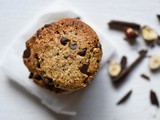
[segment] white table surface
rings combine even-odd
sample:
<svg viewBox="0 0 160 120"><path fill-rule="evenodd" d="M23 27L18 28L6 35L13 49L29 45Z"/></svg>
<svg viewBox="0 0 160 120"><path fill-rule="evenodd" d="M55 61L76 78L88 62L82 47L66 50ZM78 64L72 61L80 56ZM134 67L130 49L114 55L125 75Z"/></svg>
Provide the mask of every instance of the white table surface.
<svg viewBox="0 0 160 120"><path fill-rule="evenodd" d="M156 0L94 0L67 0L72 4L90 18L91 18L93 22L101 28L104 33L108 34L108 38L119 50L119 55L125 54L132 59L138 53L132 50L136 48L132 48L126 45L127 44L123 39L123 34L119 33L107 29L106 23L112 19L118 19L138 22L142 24L142 25L146 24L150 25L154 28L160 33L160 25L157 20L155 15L158 13L160 14L160 1ZM90 112L83 112L83 110L78 110L78 115L73 118L71 118L64 116L59 116L55 114L40 103L38 99L29 94L23 88L7 79L7 77L0 70L0 120L54 120L55 118L59 120L67 120L71 119L76 120L94 120L94 113L88 114ZM32 21L32 17L44 9L54 1L52 0L0 0L0 55L2 56L5 51L7 46L20 31L31 21ZM160 92L158 92L158 84L160 87L160 81L154 79L150 84L140 79L140 77L135 77L135 81L139 81L137 87L136 86L134 81L127 82L119 91L120 94L114 94L118 100L128 89L133 88L134 92L128 104L123 106L119 106L122 108L117 108L117 111L107 110L106 112L111 120L121 120L121 114L117 114L120 117L114 116L114 112L119 112L123 111L124 116L127 105L131 107L133 103L137 102L137 106L133 106L133 110L127 111L126 117L125 119L129 118L131 120L144 120L142 119L151 120L153 119L158 120L160 119L160 110L155 108L150 105L149 100L149 89L154 88L158 95L160 96ZM143 114L143 111L148 111L149 114ZM141 68L137 68L137 72L140 72ZM140 102L145 104L139 105L138 103ZM100 113L99 120L102 120Z"/></svg>

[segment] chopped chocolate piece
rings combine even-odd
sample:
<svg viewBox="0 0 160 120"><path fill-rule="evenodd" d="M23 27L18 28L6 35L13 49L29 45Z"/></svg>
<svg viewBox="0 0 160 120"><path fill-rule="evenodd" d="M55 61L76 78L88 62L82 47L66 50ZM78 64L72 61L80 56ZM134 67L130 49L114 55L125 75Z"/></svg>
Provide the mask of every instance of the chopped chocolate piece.
<svg viewBox="0 0 160 120"><path fill-rule="evenodd" d="M121 65L122 71L125 67L126 69L127 63L127 57L125 56L123 56L120 63Z"/></svg>
<svg viewBox="0 0 160 120"><path fill-rule="evenodd" d="M45 24L44 27L46 28L51 26L51 24Z"/></svg>
<svg viewBox="0 0 160 120"><path fill-rule="evenodd" d="M70 48L73 50L75 50L77 48L77 44L70 44Z"/></svg>
<svg viewBox="0 0 160 120"><path fill-rule="evenodd" d="M121 81L123 80L128 76L130 72L134 70L134 69L145 57L147 53L147 51L146 50L142 50L138 53L140 54L138 58L128 67L122 70L122 71L118 76L111 80L115 83L123 82Z"/></svg>
<svg viewBox="0 0 160 120"><path fill-rule="evenodd" d="M37 62L37 67L40 68L40 64L41 63Z"/></svg>
<svg viewBox="0 0 160 120"><path fill-rule="evenodd" d="M38 80L42 80L42 79L41 75L37 74L34 76L34 79Z"/></svg>
<svg viewBox="0 0 160 120"><path fill-rule="evenodd" d="M65 46L67 43L68 41L69 43L69 39L62 37L60 40L61 44Z"/></svg>
<svg viewBox="0 0 160 120"><path fill-rule="evenodd" d="M74 18L76 19L81 19L79 16L77 17Z"/></svg>
<svg viewBox="0 0 160 120"><path fill-rule="evenodd" d="M159 107L159 102L155 92L152 90L150 92L150 98L151 104L156 106Z"/></svg>
<svg viewBox="0 0 160 120"><path fill-rule="evenodd" d="M87 74L88 66L89 65L85 64L83 66L79 68L82 73Z"/></svg>
<svg viewBox="0 0 160 120"><path fill-rule="evenodd" d="M131 28L137 31L141 30L140 29L140 25L135 23L127 22L120 21L112 20L114 21L110 21L108 24L111 30L112 29L124 31L127 29L125 28Z"/></svg>
<svg viewBox="0 0 160 120"><path fill-rule="evenodd" d="M78 51L78 55L83 56L87 55L86 54L86 52L87 48L83 48L79 53Z"/></svg>
<svg viewBox="0 0 160 120"><path fill-rule="evenodd" d="M157 17L159 20L160 22L160 15L157 15Z"/></svg>
<svg viewBox="0 0 160 120"><path fill-rule="evenodd" d="M150 80L149 76L145 75L146 74L141 74L141 77L144 78L144 79L149 81Z"/></svg>
<svg viewBox="0 0 160 120"><path fill-rule="evenodd" d="M122 103L126 102L131 95L132 94L132 90L130 90L122 99L121 98L117 104L118 105L122 104Z"/></svg>
<svg viewBox="0 0 160 120"><path fill-rule="evenodd" d="M88 77L86 77L83 82L84 84L88 84Z"/></svg>
<svg viewBox="0 0 160 120"><path fill-rule="evenodd" d="M29 79L32 79L34 75L32 72L31 72L29 76Z"/></svg>
<svg viewBox="0 0 160 120"><path fill-rule="evenodd" d="M29 58L31 54L31 53L30 49L26 49L23 54L24 59L25 58Z"/></svg>

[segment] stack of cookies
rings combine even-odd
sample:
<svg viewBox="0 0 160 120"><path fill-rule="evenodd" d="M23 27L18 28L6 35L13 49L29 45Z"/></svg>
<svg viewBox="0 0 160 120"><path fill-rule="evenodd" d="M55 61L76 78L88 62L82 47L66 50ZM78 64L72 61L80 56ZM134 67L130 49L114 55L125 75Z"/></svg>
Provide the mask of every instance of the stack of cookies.
<svg viewBox="0 0 160 120"><path fill-rule="evenodd" d="M65 18L57 21L53 23L45 25L36 32L26 43L26 49L23 54L23 59L26 66L31 73L29 77L33 79L36 84L49 90L57 94L69 93L71 92L85 87L93 80L94 76L98 69L102 56L102 51L100 42L96 34L93 29L86 24L80 20L71 18Z"/></svg>

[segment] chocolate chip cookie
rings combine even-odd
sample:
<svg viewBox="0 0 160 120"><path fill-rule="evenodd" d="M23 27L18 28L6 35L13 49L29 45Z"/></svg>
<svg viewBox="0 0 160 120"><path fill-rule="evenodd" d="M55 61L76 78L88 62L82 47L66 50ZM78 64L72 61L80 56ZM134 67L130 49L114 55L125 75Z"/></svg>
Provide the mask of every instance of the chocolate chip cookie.
<svg viewBox="0 0 160 120"><path fill-rule="evenodd" d="M96 34L93 29L86 24L80 20L71 18L64 18L50 24L46 24L35 33L26 43L26 50L24 50L23 57L24 63L31 73L28 77L32 78L35 83L45 88L58 94L71 92L85 87L93 80L95 74L98 70L102 55L102 51L100 42Z"/></svg>

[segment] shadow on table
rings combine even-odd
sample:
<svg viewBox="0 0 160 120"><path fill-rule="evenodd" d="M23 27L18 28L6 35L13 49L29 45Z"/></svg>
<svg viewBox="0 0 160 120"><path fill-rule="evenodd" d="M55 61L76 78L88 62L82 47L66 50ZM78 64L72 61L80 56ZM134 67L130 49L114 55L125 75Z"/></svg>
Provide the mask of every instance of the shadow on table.
<svg viewBox="0 0 160 120"><path fill-rule="evenodd" d="M29 102L32 102L36 105L41 107L41 108L46 110L50 116L53 116L53 120L56 119L57 120L61 120L65 119L66 120L70 120L71 118L71 117L66 115L58 114L52 111L40 102L40 100L36 97L31 94L21 86L19 84L8 78L8 83L10 84L10 88L11 87L14 89L27 99L31 101Z"/></svg>

